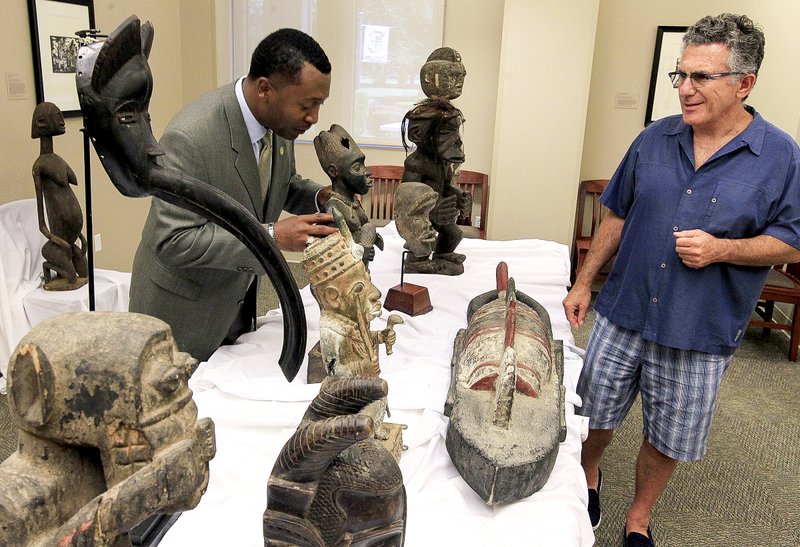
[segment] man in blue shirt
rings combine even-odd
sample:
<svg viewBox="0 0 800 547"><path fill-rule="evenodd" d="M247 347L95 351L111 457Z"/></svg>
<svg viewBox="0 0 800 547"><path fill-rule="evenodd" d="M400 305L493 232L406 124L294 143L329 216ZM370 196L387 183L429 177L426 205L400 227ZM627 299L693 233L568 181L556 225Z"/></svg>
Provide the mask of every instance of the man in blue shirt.
<svg viewBox="0 0 800 547"><path fill-rule="evenodd" d="M569 322L581 326L591 301L590 284L602 266L616 253L614 266L595 303L597 321L591 334L578 387L584 406L578 411L589 418L589 434L582 447L582 463L589 488L589 513L594 529L601 523L599 492L602 481L599 465L602 455L639 392L643 401L644 437L637 460L635 495L626 515L625 545L654 545L650 528L650 511L667 484L678 462L697 460L705 454L708 431L721 378L751 316L771 265L800 261L800 150L794 140L743 103L755 85L764 50L764 33L746 16L724 14L699 20L684 35L680 62L670 77L678 91L682 114L654 122L635 139L600 200L611 210L600 227L582 269L563 304Z"/></svg>

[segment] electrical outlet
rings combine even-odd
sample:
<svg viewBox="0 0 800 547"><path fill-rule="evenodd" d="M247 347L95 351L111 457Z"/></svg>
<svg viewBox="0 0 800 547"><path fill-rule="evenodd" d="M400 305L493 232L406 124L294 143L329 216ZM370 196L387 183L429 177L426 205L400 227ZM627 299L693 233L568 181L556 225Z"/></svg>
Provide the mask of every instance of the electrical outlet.
<svg viewBox="0 0 800 547"><path fill-rule="evenodd" d="M94 252L96 253L100 252L102 249L102 243L101 234L96 234L93 236L93 240Z"/></svg>
<svg viewBox="0 0 800 547"><path fill-rule="evenodd" d="M480 226L481 221L481 217L480 215L476 215L475 218L475 226Z"/></svg>

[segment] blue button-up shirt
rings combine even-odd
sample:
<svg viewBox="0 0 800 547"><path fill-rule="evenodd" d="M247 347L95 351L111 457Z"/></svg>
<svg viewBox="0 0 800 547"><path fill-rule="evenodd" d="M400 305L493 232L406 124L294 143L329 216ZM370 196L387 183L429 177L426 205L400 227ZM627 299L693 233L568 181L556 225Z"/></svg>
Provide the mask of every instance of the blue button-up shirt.
<svg viewBox="0 0 800 547"><path fill-rule="evenodd" d="M800 249L800 150L794 140L748 107L754 118L748 127L724 146L695 171L692 127L684 124L679 114L654 122L635 139L600 201L625 220L618 252L611 272L596 300L595 309L618 326L637 331L646 339L667 346L730 356L739 344L767 276L768 268L715 263L700 269L691 269L683 264L676 252L673 231L700 229L720 238L741 239L767 234Z"/></svg>

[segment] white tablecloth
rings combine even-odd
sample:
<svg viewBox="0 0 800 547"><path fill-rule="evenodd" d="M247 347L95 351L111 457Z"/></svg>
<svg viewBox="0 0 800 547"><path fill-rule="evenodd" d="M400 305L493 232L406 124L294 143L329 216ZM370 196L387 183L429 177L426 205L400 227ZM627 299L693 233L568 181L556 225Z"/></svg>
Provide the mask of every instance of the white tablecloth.
<svg viewBox="0 0 800 547"><path fill-rule="evenodd" d="M561 306L569 276L569 255L565 245L538 240L491 241L465 239L457 249L468 256L462 276L405 275L405 281L428 287L434 310L416 318L403 315L406 324L396 326L397 340L393 354L387 357L381 345L381 371L389 386L390 422L409 425L402 437L408 448L400 460L408 501L406 546L462 545L591 546L595 540L586 511L587 496L586 483L579 463L581 440L587 429L586 419L574 415L574 405L581 403L574 390L582 364L583 351L576 347ZM495 265L504 259L518 289L540 302L549 311L555 338L564 340L568 430L550 478L542 490L526 499L503 506L488 507L461 478L450 461L444 443L448 419L441 414L449 384L452 344L458 330L466 326L466 306L472 298L495 287ZM292 384L287 383L277 365L282 341L282 317L276 310L259 319L259 330L242 336L235 345L222 347L198 369L191 381L201 416L210 416L216 424L217 454L210 464L210 485L197 508L183 514L161 542L162 546L209 545L263 546L262 515L266 505L266 485L277 454L297 426L311 399L319 392L319 384L307 385L305 363ZM372 280L385 296L388 289L399 283L402 242L392 224L381 229L386 245L371 265ZM309 326L308 348L318 341L319 308L307 287L301 291ZM371 324L372 331L386 327L387 310Z"/></svg>
<svg viewBox="0 0 800 547"><path fill-rule="evenodd" d="M20 339L34 326L48 317L67 312L89 311L89 298L88 285L69 291L45 291L42 287L42 247L46 239L39 229L36 199L24 199L0 205L0 373L5 374L9 359ZM128 311L130 273L101 269L94 269L95 309L99 311ZM5 378L0 378L0 392L5 392Z"/></svg>

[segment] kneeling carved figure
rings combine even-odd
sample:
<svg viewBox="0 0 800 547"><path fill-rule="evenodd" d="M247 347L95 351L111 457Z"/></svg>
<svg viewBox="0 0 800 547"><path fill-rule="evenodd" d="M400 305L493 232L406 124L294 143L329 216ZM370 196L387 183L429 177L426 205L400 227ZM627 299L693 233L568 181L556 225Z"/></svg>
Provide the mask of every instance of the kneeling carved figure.
<svg viewBox="0 0 800 547"><path fill-rule="evenodd" d="M543 306L523 293L515 290L513 278L509 280L505 263L500 262L497 269L498 288L472 299L468 309L468 327L459 331L454 344L451 384L444 411L451 419L446 438L446 447L455 466L464 479L487 504L517 501L540 490L549 477L557 456L559 443L566 437L563 377L563 342L553 339L549 316Z"/></svg>

